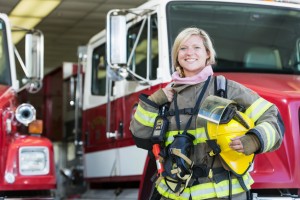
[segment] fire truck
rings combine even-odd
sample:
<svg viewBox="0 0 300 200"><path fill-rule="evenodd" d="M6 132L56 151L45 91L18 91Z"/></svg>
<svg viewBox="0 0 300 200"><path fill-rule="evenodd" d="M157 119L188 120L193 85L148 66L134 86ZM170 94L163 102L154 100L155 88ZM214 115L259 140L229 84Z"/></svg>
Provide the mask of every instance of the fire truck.
<svg viewBox="0 0 300 200"><path fill-rule="evenodd" d="M20 101L26 93L34 93L39 91L42 85L43 71L43 54L44 44L42 31L34 30L29 30L25 37L26 42L25 49L26 62L24 64L19 53L13 44L12 39L12 29L6 14L0 14L0 110L1 114L0 139L0 152L1 156L0 169L0 195L1 199L11 198L22 199L31 199L43 198L48 199L53 198L54 190L56 186L56 181L53 146L50 140L42 136L43 128L42 120L37 119L35 107L26 101L22 102ZM17 65L15 61L15 55L20 60L20 65L24 70L26 77L18 76L23 77L23 81L17 79Z"/></svg>
<svg viewBox="0 0 300 200"><path fill-rule="evenodd" d="M136 146L129 129L130 122L137 107L140 94L150 95L158 89L164 87L172 81L171 75L174 71L171 61L171 48L177 34L186 27L198 27L208 32L213 41L217 54L217 64L213 66L215 75L221 74L227 78L238 82L250 88L267 100L277 105L282 116L285 126L284 140L280 148L273 152L257 155L251 168L251 174L255 182L251 191L253 199L300 199L300 157L299 153L300 137L299 129L300 101L300 2L296 0L265 1L261 0L246 0L242 1L224 0L151 0L136 8L128 9L115 9L108 12L106 29L92 37L86 46L78 49L78 64L68 64L62 67L65 74L63 81L63 122L64 137L68 147L66 153L75 155L70 159L65 157L61 172L72 181L80 180L80 174L85 182L86 191L81 197L95 196L95 198L108 197L118 199L148 199L153 183L150 178L155 174L156 164L146 150L141 149Z"/></svg>

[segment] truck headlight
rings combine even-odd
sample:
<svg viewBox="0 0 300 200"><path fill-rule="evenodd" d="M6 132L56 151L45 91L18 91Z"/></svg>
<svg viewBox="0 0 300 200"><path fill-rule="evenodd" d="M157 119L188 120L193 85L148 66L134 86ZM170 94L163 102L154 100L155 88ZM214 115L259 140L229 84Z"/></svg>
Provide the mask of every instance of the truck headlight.
<svg viewBox="0 0 300 200"><path fill-rule="evenodd" d="M48 148L44 147L21 147L19 150L19 171L21 175L44 175L49 173L49 152Z"/></svg>

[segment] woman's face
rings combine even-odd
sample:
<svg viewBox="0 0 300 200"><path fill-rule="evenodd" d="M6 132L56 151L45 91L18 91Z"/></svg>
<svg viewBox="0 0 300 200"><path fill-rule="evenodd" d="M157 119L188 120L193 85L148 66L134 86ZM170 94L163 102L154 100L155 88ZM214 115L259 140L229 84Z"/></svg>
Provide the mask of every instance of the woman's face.
<svg viewBox="0 0 300 200"><path fill-rule="evenodd" d="M206 50L201 37L197 35L193 35L190 37L180 45L177 58L180 65L183 68L185 76L188 77L193 76L199 73L206 65L206 60L207 60L209 56Z"/></svg>

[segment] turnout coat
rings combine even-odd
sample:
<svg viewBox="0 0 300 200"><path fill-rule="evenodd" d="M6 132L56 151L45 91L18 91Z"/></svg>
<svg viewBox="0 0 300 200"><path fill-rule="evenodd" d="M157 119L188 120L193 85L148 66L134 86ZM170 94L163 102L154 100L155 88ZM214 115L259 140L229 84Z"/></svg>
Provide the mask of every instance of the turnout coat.
<svg viewBox="0 0 300 200"><path fill-rule="evenodd" d="M277 107L273 104L260 97L257 93L242 85L231 80L227 80L227 88L226 90L227 98L236 102L245 109L244 113L248 116L255 122L255 126L241 139L245 149L245 154L249 154L253 153L258 154L273 151L280 147L283 139L284 126ZM159 181L156 186L157 190L163 197L171 199L198 199L221 198L229 196L230 192L234 195L242 193L250 189L253 180L247 171L242 177L243 183L240 182L235 176L231 176L231 192L229 189L229 181L224 169L221 173L216 173L211 177L202 177L195 181L193 185L185 188L179 196L169 189L164 178ZM137 146L151 150L151 146L148 146L154 124L155 118L158 116L159 106L167 102L167 98L161 89L149 97L145 95L140 96L138 107L130 125L130 129L137 144ZM187 122L191 116L188 112L189 108L193 108L205 83L203 82L193 85L173 84L173 88L177 95L177 103L180 110L186 109L187 113L181 113L179 116L181 129L184 129ZM212 166L213 158L208 154L212 149L206 144L207 136L204 127L197 127L197 115L194 115L188 132L195 137L194 143L194 151L190 159L197 165L204 164L208 166ZM166 134L165 146L171 145L175 135L184 130L177 130L175 115L168 116L169 124L168 130ZM210 81L207 89L203 95L202 103L208 95L215 95L215 82L213 77ZM214 169L224 168L219 157L216 157L212 167ZM174 100L170 105L169 114L174 110ZM160 97L155 99L153 96Z"/></svg>

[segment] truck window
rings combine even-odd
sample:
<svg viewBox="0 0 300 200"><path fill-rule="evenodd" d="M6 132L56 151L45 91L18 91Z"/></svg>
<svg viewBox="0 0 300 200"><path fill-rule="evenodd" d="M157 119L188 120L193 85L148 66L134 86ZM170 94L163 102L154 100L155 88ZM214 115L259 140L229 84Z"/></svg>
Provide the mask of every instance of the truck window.
<svg viewBox="0 0 300 200"><path fill-rule="evenodd" d="M8 56L9 55L8 50L7 39L5 25L3 21L1 19L0 22L0 84L9 85L11 85L11 81L10 68Z"/></svg>
<svg viewBox="0 0 300 200"><path fill-rule="evenodd" d="M94 95L100 95L105 96L106 88L106 75L105 48L105 44L102 45L94 49L92 59L92 76L91 93Z"/></svg>
<svg viewBox="0 0 300 200"><path fill-rule="evenodd" d="M291 60L290 58L289 64L290 66L294 66L299 72L300 70L300 53L299 55L300 50L299 52L300 46L300 38L298 39L297 39L296 43L295 48L292 55L291 56Z"/></svg>
<svg viewBox="0 0 300 200"><path fill-rule="evenodd" d="M156 70L158 66L158 42L157 19L157 15L152 15L149 20L147 20L143 26L141 21L130 28L129 27L128 34L128 58L133 50L133 55L129 66L130 70L131 70L138 75L148 80L153 80L157 78ZM133 76L129 76L126 80L135 80ZM138 34L141 29L141 34L138 39ZM138 42L136 47L137 48L133 49L136 42Z"/></svg>
<svg viewBox="0 0 300 200"><path fill-rule="evenodd" d="M296 9L292 11L291 8L287 9L270 5L264 5L248 4L248 5L236 3L224 4L216 2L183 2L178 1L174 2L169 2L167 6L167 24L169 39L169 49L170 49L178 32L184 28L194 26L201 28L208 32L212 39L217 53L217 63L214 67L214 71L247 72L272 73L299 74L300 70L299 65L299 46L298 41L300 37L300 11Z"/></svg>

